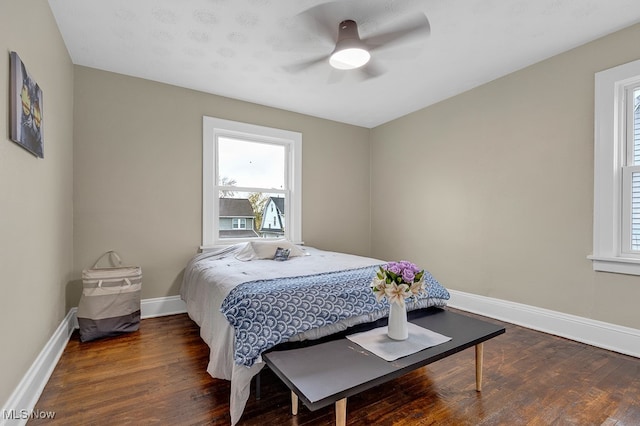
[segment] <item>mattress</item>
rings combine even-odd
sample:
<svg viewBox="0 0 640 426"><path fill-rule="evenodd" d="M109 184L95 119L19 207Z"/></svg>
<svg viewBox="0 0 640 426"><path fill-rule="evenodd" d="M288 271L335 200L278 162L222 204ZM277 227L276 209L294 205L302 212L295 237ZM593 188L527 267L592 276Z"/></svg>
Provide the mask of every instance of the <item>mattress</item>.
<svg viewBox="0 0 640 426"><path fill-rule="evenodd" d="M239 420L249 395L251 379L264 365L260 356L250 366L240 365L234 360L236 344L236 332L220 309L230 293L240 285L268 280L294 280L298 277L305 277L364 268L385 264L383 260L298 246L294 250L298 254L284 261L255 257L249 243L241 243L224 248L199 254L192 259L186 267L180 296L186 303L189 317L200 326L200 335L210 348L210 358L207 371L212 377L231 380L230 412L233 425ZM366 312L288 336L289 341L316 339L342 331L352 326L374 321L386 315L388 311L377 309L372 312ZM435 297L427 297L408 305L408 309L414 309L445 305L449 294L442 288Z"/></svg>

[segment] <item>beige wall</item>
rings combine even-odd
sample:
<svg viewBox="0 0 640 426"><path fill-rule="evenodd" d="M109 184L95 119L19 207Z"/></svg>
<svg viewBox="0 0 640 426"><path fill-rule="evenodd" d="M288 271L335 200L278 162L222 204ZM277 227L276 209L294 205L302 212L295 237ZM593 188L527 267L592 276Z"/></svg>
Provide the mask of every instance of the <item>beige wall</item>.
<svg viewBox="0 0 640 426"><path fill-rule="evenodd" d="M109 249L117 250L127 262L141 265L143 269L143 299L178 294L183 270L189 258L196 253L201 243L202 151L202 115L303 132L303 238L308 245L360 254L369 254L369 130L149 81L83 67L75 67L74 164L74 216L75 276L92 264L101 253ZM80 292L80 281L71 284L67 299L68 307L76 306Z"/></svg>
<svg viewBox="0 0 640 426"><path fill-rule="evenodd" d="M2 346L0 353L0 402L6 401L66 314L65 305L65 287L72 269L72 157L73 67L46 0L1 1L0 4L0 109L0 189L0 339ZM9 51L16 51L43 91L44 159L39 159L10 140L9 111ZM8 407L17 410L27 407Z"/></svg>
<svg viewBox="0 0 640 426"><path fill-rule="evenodd" d="M3 142L0 146L0 261L0 327L4 350L0 352L0 402L6 400L69 309L77 304L80 292L79 273L107 249L119 250L126 262L142 265L144 273L143 299L178 294L183 265L197 251L201 238L202 114L303 132L303 237L308 244L323 248L391 259L408 258L428 268L449 288L514 301L640 329L636 303L640 298L640 277L593 272L586 256L591 253L593 186L593 73L640 57L640 26L635 26L377 128L369 130L143 80L72 65L46 2L42 0L0 2L0 38L6 52L0 68ZM35 158L8 139L8 50L16 50L44 90L45 160Z"/></svg>
<svg viewBox="0 0 640 426"><path fill-rule="evenodd" d="M409 258L430 270L447 287L467 292L526 304L640 329L637 303L640 298L640 277L593 272L591 262L586 258L592 251L593 177L593 104L595 72L640 58L640 26L634 26L389 123L372 130L372 256L390 259ZM396 165L382 168L383 163Z"/></svg>

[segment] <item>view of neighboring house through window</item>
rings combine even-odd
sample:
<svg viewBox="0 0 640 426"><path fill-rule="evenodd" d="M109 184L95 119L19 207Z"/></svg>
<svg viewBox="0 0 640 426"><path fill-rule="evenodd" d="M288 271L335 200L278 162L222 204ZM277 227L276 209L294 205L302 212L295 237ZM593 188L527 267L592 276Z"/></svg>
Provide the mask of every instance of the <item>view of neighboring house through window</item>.
<svg viewBox="0 0 640 426"><path fill-rule="evenodd" d="M255 238L272 238L284 237L299 241L301 212L300 191L301 135L298 133L204 117L203 126L203 167L205 177L203 183L203 245L220 244ZM285 223L294 224L292 229L286 228Z"/></svg>
<svg viewBox="0 0 640 426"><path fill-rule="evenodd" d="M635 86L628 89L627 118L627 156L626 167L623 168L623 176L625 188L623 198L628 197L629 199L624 216L624 221L625 234L630 237L630 241L624 241L625 247L632 252L640 252L640 86Z"/></svg>
<svg viewBox="0 0 640 426"><path fill-rule="evenodd" d="M288 154L285 145L266 142L259 142L232 137L221 137L217 139L218 179L218 193L221 205L228 200L234 200L236 204L245 204L251 207L250 217L232 217L232 230L251 230L256 235L251 235L247 232L235 234L224 232L221 225L219 232L220 238L269 237L281 237L285 234L284 221L278 222L279 226L277 232L261 232L265 228L270 230L271 226L265 226L265 222L271 225L272 216L274 217L272 200L277 200L280 207L278 214L284 217L287 194L286 183L286 158ZM247 218L251 220L253 227L247 228L246 223ZM223 213L221 210L219 221L223 220ZM274 219L273 224L275 229L276 222ZM236 216L241 215L238 211Z"/></svg>
<svg viewBox="0 0 640 426"><path fill-rule="evenodd" d="M270 197L266 202L263 213L260 229L260 233L265 237L282 237L285 233L285 199L278 197Z"/></svg>
<svg viewBox="0 0 640 426"><path fill-rule="evenodd" d="M228 197L219 198L219 218L218 222L219 226L219 236L223 238L254 238L259 236L254 230L254 216L253 209L248 199L239 199Z"/></svg>

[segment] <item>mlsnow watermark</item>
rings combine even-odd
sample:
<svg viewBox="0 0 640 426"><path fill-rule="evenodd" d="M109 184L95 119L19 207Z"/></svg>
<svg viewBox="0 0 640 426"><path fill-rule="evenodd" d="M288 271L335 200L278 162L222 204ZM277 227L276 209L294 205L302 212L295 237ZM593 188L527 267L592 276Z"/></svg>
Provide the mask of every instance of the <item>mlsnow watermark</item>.
<svg viewBox="0 0 640 426"><path fill-rule="evenodd" d="M7 420L17 420L40 419L55 419L56 411L32 410L28 410L24 409L20 410L15 410L2 410L2 419Z"/></svg>

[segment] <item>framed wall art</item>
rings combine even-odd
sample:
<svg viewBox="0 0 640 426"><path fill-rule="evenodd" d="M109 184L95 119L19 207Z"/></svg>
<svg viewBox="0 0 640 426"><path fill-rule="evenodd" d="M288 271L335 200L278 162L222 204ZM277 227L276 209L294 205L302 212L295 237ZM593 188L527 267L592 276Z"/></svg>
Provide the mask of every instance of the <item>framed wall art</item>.
<svg viewBox="0 0 640 426"><path fill-rule="evenodd" d="M16 52L10 52L10 101L11 139L24 148L40 158L44 158L43 151L43 94L41 88L29 74L24 64Z"/></svg>

